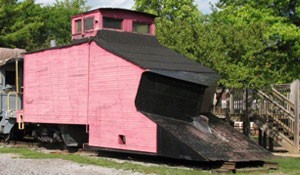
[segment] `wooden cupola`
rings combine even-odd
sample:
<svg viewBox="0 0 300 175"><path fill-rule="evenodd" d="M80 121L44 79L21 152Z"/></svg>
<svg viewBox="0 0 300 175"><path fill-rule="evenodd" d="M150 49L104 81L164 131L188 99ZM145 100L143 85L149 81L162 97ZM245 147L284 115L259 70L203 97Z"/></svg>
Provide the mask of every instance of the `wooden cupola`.
<svg viewBox="0 0 300 175"><path fill-rule="evenodd" d="M133 11L124 9L110 8L102 8L79 14L72 16L72 38L73 40L91 37L96 36L98 31L103 29L108 30L112 30L122 32L131 32L149 35L155 35L155 26L154 22L156 16L149 14L141 12Z"/></svg>

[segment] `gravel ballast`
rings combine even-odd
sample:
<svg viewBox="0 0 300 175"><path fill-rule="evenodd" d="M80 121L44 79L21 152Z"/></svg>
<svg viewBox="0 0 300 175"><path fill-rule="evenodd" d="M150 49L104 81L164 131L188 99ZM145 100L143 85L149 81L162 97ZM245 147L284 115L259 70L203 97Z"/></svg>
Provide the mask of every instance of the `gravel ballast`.
<svg viewBox="0 0 300 175"><path fill-rule="evenodd" d="M90 165L85 165L76 163L69 161L58 159L25 159L21 158L17 155L11 154L0 154L0 175L72 175L76 174L97 175L143 175L142 173L134 172L126 170L120 170L112 168L107 168L98 166Z"/></svg>

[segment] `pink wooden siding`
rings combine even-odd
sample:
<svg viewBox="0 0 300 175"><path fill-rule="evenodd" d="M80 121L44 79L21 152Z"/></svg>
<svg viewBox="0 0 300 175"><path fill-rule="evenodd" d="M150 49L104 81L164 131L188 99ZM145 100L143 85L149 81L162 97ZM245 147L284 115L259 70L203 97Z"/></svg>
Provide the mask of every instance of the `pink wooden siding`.
<svg viewBox="0 0 300 175"><path fill-rule="evenodd" d="M88 44L85 44L66 48L51 50L25 55L25 66L24 71L25 75L24 84L24 122L50 123L61 123L86 124L87 120L87 98L88 90L87 92L88 78Z"/></svg>
<svg viewBox="0 0 300 175"><path fill-rule="evenodd" d="M149 152L156 152L156 142L157 138L156 133L157 129L155 123L137 111L134 103L138 87L143 70L140 68L110 53L99 47L93 42L91 44L90 62L89 101L89 113L88 122L90 126L89 139L89 144L92 146L96 146L120 149L135 150ZM118 139L119 135L124 135L126 139L126 144L119 144Z"/></svg>
<svg viewBox="0 0 300 175"><path fill-rule="evenodd" d="M142 14L131 11L123 10L113 10L97 9L99 10L94 10L90 12L82 14L79 14L72 17L72 39L80 39L82 38L96 36L97 32L99 29L103 29L103 17L106 17L120 19L124 19L122 25L122 29L121 31L129 32L133 32L133 23L136 22L140 23L149 24L150 33L148 34L155 35L155 30L154 17L146 15L142 15ZM90 17L94 15L94 30L88 32L84 31L84 18ZM81 19L82 21L82 32L80 33L76 33L75 25L75 21ZM109 29L112 30L117 30L115 29Z"/></svg>
<svg viewBox="0 0 300 175"><path fill-rule="evenodd" d="M135 103L135 99L141 76L143 70L129 62L110 53L101 48L93 42L67 48L56 49L25 55L24 104L24 122L62 124L89 124L89 145L110 148L131 150L156 153L157 149L157 128L156 124L136 110ZM119 139L119 135L125 136L126 140L126 144L120 144Z"/></svg>

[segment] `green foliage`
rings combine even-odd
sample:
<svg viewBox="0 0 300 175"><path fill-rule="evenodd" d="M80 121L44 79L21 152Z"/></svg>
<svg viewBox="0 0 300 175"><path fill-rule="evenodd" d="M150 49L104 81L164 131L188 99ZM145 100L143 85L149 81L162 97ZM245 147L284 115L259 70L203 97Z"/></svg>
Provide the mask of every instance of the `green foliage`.
<svg viewBox="0 0 300 175"><path fill-rule="evenodd" d="M210 17L210 21L202 24L203 31L204 35L199 40L200 53L199 56L201 62L217 70L222 76L221 83L227 87L242 88L258 88L266 86L273 83L282 83L289 82L298 77L298 73L300 69L299 64L294 64L299 61L299 53L298 44L300 31L297 26L291 23L284 17L274 16L271 11L267 9L263 10L254 8L248 5L241 7L235 7L231 6L221 11L213 13Z"/></svg>
<svg viewBox="0 0 300 175"><path fill-rule="evenodd" d="M199 14L199 11L197 10L197 6L195 5L193 0L156 0L152 1L142 0L136 0L134 8L138 11L142 11L150 13L156 15L160 17L170 19L168 20L174 21L175 18L185 19L186 20L191 20L191 18L197 18Z"/></svg>
<svg viewBox="0 0 300 175"><path fill-rule="evenodd" d="M217 5L219 8L224 9L228 8L229 6L238 7L242 7L246 5L250 6L255 9L262 10L268 9L272 14L272 15L277 16L285 17L291 22L297 25L298 27L300 24L300 17L299 15L300 5L298 0L259 0L261 1L253 0L219 0L219 2Z"/></svg>
<svg viewBox="0 0 300 175"><path fill-rule="evenodd" d="M188 57L195 58L193 52L194 54L196 40L197 38L193 36L196 35L195 30L197 29L197 25L199 25L201 13L198 10L193 0L159 0L151 1L139 0L135 0L135 10L142 11L154 14L158 16L156 20L156 29L157 36L159 41L164 45L188 56Z"/></svg>
<svg viewBox="0 0 300 175"><path fill-rule="evenodd" d="M226 46L226 47L222 49L226 54L219 53L219 61L224 61L224 67L218 65L214 66L223 76L222 83L229 87L242 88L240 87L255 88L259 88L274 83L283 83L290 82L294 79L299 79L300 77L299 73L300 67L299 51L300 31L298 27L286 16L275 15L274 10L269 8L257 8L251 0L248 4L234 6L236 5L229 5L222 9L224 10L214 12L210 17L211 21L208 26L214 23L223 29L219 33L223 38L222 44ZM231 65L236 67L231 70L230 69Z"/></svg>
<svg viewBox="0 0 300 175"><path fill-rule="evenodd" d="M71 16L86 10L87 8L85 5L86 0L73 0L57 1L53 5L49 6L41 6L40 4L36 4L34 0L25 0L21 2L14 0L4 0L0 2L0 47L9 47L14 48L16 47L23 48L29 51L35 50L47 47L49 47L49 41L52 39L56 39L58 44L65 44L70 42L71 38Z"/></svg>
<svg viewBox="0 0 300 175"><path fill-rule="evenodd" d="M39 5L34 4L34 0L24 0L21 4L14 0L6 0L4 1L0 1L0 19L1 23L0 40L0 46L5 47L11 47L24 46L20 48L23 48L29 45L36 46L41 43L34 43L34 38L38 35L40 35L40 31L43 27L44 23L38 14L42 12Z"/></svg>
<svg viewBox="0 0 300 175"><path fill-rule="evenodd" d="M161 16L162 6L162 0L151 1L145 0L136 0L135 3L134 9L138 10L136 11L141 11L145 12L159 16Z"/></svg>
<svg viewBox="0 0 300 175"><path fill-rule="evenodd" d="M43 18L47 20L47 24L46 22L43 30L44 36L46 36L45 42L43 43L47 45L44 47L48 47L50 40L56 39L58 45L64 45L70 43L71 39L71 17L75 14L77 14L88 10L88 7L85 6L86 0L66 0L62 1L56 0L56 2L51 6L45 6L44 9L44 13Z"/></svg>

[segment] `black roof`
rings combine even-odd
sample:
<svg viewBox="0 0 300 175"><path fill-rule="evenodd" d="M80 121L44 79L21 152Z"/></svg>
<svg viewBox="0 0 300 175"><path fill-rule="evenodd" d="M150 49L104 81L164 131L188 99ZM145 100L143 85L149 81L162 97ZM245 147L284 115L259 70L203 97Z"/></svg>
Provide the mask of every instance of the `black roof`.
<svg viewBox="0 0 300 175"><path fill-rule="evenodd" d="M50 48L32 52L26 54L28 54L48 50L71 47L77 45L79 45L90 42L95 41L97 45L110 52L142 68L155 73L167 76L200 84L207 86L215 85L216 81L219 79L219 75L214 71L204 66L199 63L188 58L170 49L165 47L160 44L155 36L150 35L126 32L107 30L102 29L98 31L97 35L95 37L85 38L77 40L73 40L71 44L63 46Z"/></svg>
<svg viewBox="0 0 300 175"><path fill-rule="evenodd" d="M154 18L158 16L156 15L145 12L128 9L120 8L115 8L103 7L105 8L100 8L97 10L101 11L105 10L112 11L126 11L128 12L140 14L149 16Z"/></svg>
<svg viewBox="0 0 300 175"><path fill-rule="evenodd" d="M97 11L122 11L133 13L139 14L155 18L156 17L158 16L156 15L140 11L138 11L122 8L116 8L104 7L102 8L98 8L85 12L74 15L73 17L75 16L79 16L83 14L86 14Z"/></svg>
<svg viewBox="0 0 300 175"><path fill-rule="evenodd" d="M189 59L186 57L172 50L161 45L158 41L155 36L134 33L124 32L120 32L108 30L99 30L97 35L93 39L99 46L114 54L123 58L134 64L146 69L168 70L173 71L182 71L202 73L217 74L214 71L204 66L199 63Z"/></svg>

